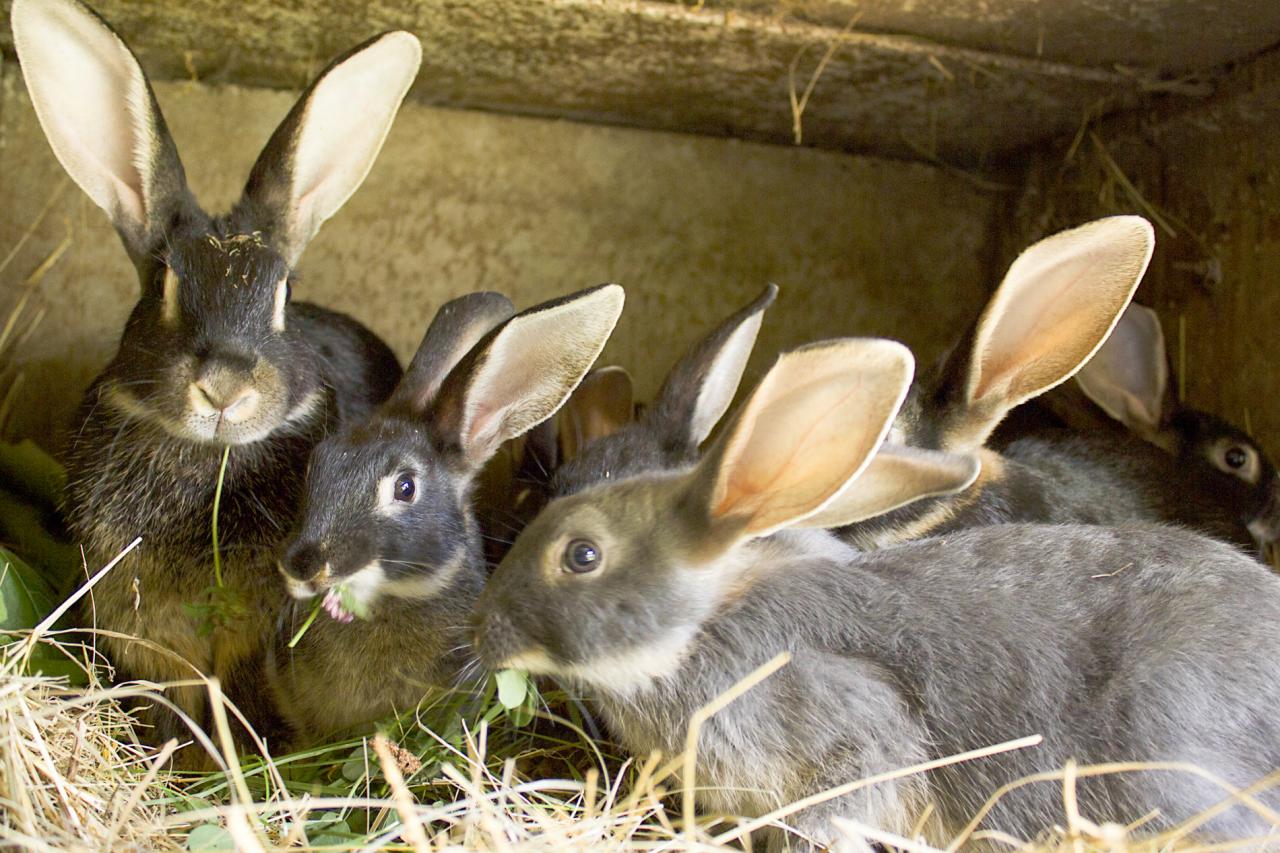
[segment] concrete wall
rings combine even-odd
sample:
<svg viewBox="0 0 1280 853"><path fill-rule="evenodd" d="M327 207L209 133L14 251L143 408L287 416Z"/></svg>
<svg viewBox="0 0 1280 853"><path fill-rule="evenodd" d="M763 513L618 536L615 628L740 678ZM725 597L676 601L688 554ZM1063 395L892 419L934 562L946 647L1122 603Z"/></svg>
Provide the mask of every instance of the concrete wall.
<svg viewBox="0 0 1280 853"><path fill-rule="evenodd" d="M570 290L613 279L628 287L628 309L604 359L630 367L644 396L653 392L678 351L771 280L783 287L780 302L766 323L752 376L782 347L833 335L874 334L898 337L929 358L978 310L989 285L985 262L995 209L993 199L959 177L933 167L735 141L446 110L410 104L404 108L377 164L363 188L321 232L302 260L297 296L350 312L388 339L403 359L411 354L436 307L447 298L478 288L504 290L521 306ZM48 313L18 354L27 379L13 412L12 431L52 442L83 387L109 356L136 293L136 281L107 219L66 179L43 137L13 64L0 67L0 260L49 206L48 212L0 277L0 319L24 278L71 230L73 246L47 275L36 298ZM233 200L262 144L293 101L285 92L162 82L157 93L198 195L211 208Z"/></svg>
<svg viewBox="0 0 1280 853"><path fill-rule="evenodd" d="M1074 149L1065 141L1033 156L1023 194L1005 218L1000 255L1007 259L1032 238L1093 216L1134 211L1159 219L1156 254L1136 298L1158 310L1177 367L1180 323L1185 328L1184 377L1187 402L1250 428L1274 459L1280 457L1280 406L1276 405L1275 390L1280 387L1280 339L1275 322L1280 315L1280 135L1280 52L1272 52L1236 70L1210 102L1187 110L1166 102L1146 111L1109 120L1080 137Z"/></svg>

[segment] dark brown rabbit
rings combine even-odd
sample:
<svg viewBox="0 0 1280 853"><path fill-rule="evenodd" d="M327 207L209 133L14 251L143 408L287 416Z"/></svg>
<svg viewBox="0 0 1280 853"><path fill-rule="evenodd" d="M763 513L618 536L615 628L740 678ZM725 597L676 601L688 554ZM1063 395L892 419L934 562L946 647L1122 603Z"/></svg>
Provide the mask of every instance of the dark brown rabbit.
<svg viewBox="0 0 1280 853"><path fill-rule="evenodd" d="M294 266L311 237L365 179L420 63L417 38L404 32L381 34L334 61L307 90L276 131L254 166L241 199L227 215L209 216L195 201L147 78L129 48L105 22L77 0L17 0L11 9L15 45L35 110L58 159L90 198L109 214L138 273L141 292L113 359L88 389L74 425L67 460L66 515L91 564L102 564L139 536L141 545L96 586L90 618L119 674L162 682L213 675L252 721L262 727L272 719L262 674L263 647L285 594L274 567L277 549L294 521L308 452L337 418L361 415L388 395L401 372L394 356L376 336L348 317L290 299ZM169 693L180 713L208 725L205 689L190 685ZM219 515L221 578L215 579L211 531L212 506L224 452L228 452ZM187 729L176 714L151 714L155 738L183 737Z"/></svg>

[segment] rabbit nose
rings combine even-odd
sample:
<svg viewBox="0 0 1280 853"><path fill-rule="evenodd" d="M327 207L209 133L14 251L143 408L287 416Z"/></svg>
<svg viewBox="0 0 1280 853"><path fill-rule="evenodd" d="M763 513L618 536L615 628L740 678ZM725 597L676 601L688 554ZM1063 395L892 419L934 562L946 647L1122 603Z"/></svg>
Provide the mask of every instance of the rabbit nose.
<svg viewBox="0 0 1280 853"><path fill-rule="evenodd" d="M482 661L488 667L497 668L519 652L521 644L518 633L509 619L500 611L490 608L474 615L473 630L473 645Z"/></svg>
<svg viewBox="0 0 1280 853"><path fill-rule="evenodd" d="M323 581L331 575L331 567L328 561L323 547L315 543L298 543L290 549L279 566L287 578L300 581Z"/></svg>
<svg viewBox="0 0 1280 853"><path fill-rule="evenodd" d="M246 382L219 371L212 371L191 384L190 393L192 407L197 413L206 416L219 415L225 420L231 423L237 423L245 420L253 415L257 408L259 396L258 392Z"/></svg>

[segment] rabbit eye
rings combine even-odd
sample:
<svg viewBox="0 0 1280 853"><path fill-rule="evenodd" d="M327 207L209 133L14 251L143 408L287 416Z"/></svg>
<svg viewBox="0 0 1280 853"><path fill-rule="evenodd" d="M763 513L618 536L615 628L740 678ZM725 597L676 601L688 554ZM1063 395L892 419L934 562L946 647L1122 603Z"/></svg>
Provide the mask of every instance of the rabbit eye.
<svg viewBox="0 0 1280 853"><path fill-rule="evenodd" d="M584 539L574 539L567 545L562 559L562 564L565 569L576 574L582 574L591 572L599 568L601 557L598 547L591 541Z"/></svg>
<svg viewBox="0 0 1280 853"><path fill-rule="evenodd" d="M1224 456L1224 461L1227 466L1233 469L1241 469L1246 463L1248 458L1245 450L1238 446L1232 446L1225 451Z"/></svg>
<svg viewBox="0 0 1280 853"><path fill-rule="evenodd" d="M401 474L394 483L393 492L393 496L395 500L403 502L411 502L415 496L416 490L416 485L413 476L409 474Z"/></svg>

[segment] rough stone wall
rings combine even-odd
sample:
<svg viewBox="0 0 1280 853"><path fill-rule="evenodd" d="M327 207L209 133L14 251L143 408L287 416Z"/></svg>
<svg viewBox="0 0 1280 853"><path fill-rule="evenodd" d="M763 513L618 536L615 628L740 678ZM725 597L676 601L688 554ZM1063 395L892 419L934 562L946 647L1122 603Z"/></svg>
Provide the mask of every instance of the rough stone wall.
<svg viewBox="0 0 1280 853"><path fill-rule="evenodd" d="M1006 260L1030 240L1061 227L1106 213L1137 212L1158 218L1156 254L1136 298L1158 310L1175 367L1182 362L1187 402L1250 427L1275 459L1280 453L1280 412L1273 395L1280 382L1280 341L1275 322L1280 313L1280 134L1280 52L1274 52L1237 69L1211 102L1185 110L1161 103L1150 110L1109 120L1068 142L1034 155L1023 194L1006 217L1000 256Z"/></svg>
<svg viewBox="0 0 1280 853"><path fill-rule="evenodd" d="M651 395L678 351L771 280L781 284L781 298L767 321L750 375L756 376L778 349L828 335L875 334L901 338L929 359L978 308L989 286L985 263L994 199L949 172L925 166L784 147L407 105L365 185L317 237L302 259L297 296L352 313L389 340L403 360L411 354L436 307L450 297L478 288L504 290L521 306L601 281L616 280L628 288L628 308L604 359L632 369L642 396ZM49 272L34 300L47 314L18 354L27 376L13 413L12 431L51 442L87 381L108 359L136 294L136 279L105 216L66 178L43 137L15 66L0 66L0 259L50 207L0 278L0 323L25 277L71 230L72 246ZM223 208L236 196L260 147L293 101L287 92L163 82L156 90L197 194L208 207Z"/></svg>

